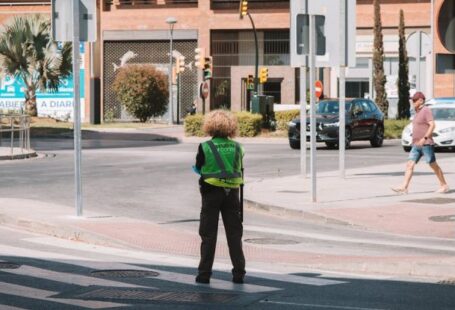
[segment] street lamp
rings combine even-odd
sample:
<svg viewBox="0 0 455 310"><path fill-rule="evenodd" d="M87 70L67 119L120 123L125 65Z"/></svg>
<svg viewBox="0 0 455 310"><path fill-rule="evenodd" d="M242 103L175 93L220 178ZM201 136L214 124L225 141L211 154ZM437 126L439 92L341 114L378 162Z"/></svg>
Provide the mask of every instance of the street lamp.
<svg viewBox="0 0 455 310"><path fill-rule="evenodd" d="M174 17L167 17L166 22L169 26L170 43L169 58L169 107L168 111L169 115L169 124L172 125L173 123L173 102L172 85L172 81L173 61L173 57L172 53L173 47L173 32L174 26L177 22L176 18Z"/></svg>

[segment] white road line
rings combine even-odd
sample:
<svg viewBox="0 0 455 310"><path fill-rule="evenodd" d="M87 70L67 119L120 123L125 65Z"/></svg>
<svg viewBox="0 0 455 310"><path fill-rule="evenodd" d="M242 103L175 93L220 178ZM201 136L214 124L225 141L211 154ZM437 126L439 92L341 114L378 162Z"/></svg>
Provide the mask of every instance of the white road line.
<svg viewBox="0 0 455 310"><path fill-rule="evenodd" d="M333 305L315 304L299 303L287 302L283 302L266 300L266 301L262 300L261 303L274 304L281 305L285 305L301 307L309 307L327 309L333 309L354 310L388 310L385 308L371 308L359 307L339 306Z"/></svg>
<svg viewBox="0 0 455 310"><path fill-rule="evenodd" d="M310 277L284 274L262 273L258 273L254 272L254 273L249 272L248 275L251 276L271 280L299 284L317 286L335 285L339 284L348 283L345 281L341 281L321 278L315 277Z"/></svg>
<svg viewBox="0 0 455 310"><path fill-rule="evenodd" d="M126 306L125 304L97 301L89 301L72 299L52 298L48 297L57 294L57 292L50 291L27 287L8 283L0 282L0 293L28 298L32 299L71 305L83 307L93 309L99 309L117 307L121 307Z"/></svg>
<svg viewBox="0 0 455 310"><path fill-rule="evenodd" d="M0 309L5 310L27 310L24 308L20 308L12 306L1 304L0 305Z"/></svg>
<svg viewBox="0 0 455 310"><path fill-rule="evenodd" d="M2 272L5 272L18 275L23 275L31 277L40 278L53 281L82 286L86 286L95 285L99 286L120 287L138 288L140 287L145 287L131 284L114 281L107 280L94 277L80 275L71 273L63 272L58 272L50 270L24 265L17 269L3 269ZM152 287L147 288L158 289L153 287Z"/></svg>

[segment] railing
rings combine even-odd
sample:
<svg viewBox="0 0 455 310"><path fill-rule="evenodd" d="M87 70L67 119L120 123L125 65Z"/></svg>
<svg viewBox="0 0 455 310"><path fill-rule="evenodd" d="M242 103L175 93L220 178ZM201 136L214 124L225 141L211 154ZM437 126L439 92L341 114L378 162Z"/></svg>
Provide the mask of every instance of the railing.
<svg viewBox="0 0 455 310"><path fill-rule="evenodd" d="M0 150L4 148L3 144L6 146L7 154L9 153L12 159L13 158L18 155L25 155L31 151L30 144L30 116L21 114L0 114Z"/></svg>
<svg viewBox="0 0 455 310"><path fill-rule="evenodd" d="M268 9L290 9L290 0L248 0L248 8L253 10ZM211 10L237 9L238 11L239 5L239 0L211 0Z"/></svg>
<svg viewBox="0 0 455 310"><path fill-rule="evenodd" d="M197 7L198 3L198 0L104 0L104 6L105 10L109 10L111 5L113 5L119 8L125 8L125 9L129 8L134 9L134 8L159 7L173 6L192 7Z"/></svg>

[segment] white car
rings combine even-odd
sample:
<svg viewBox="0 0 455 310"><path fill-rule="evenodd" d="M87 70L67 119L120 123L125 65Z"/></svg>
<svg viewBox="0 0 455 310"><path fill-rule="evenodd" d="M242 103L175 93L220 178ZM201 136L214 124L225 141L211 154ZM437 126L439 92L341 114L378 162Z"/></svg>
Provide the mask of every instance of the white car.
<svg viewBox="0 0 455 310"><path fill-rule="evenodd" d="M435 123L435 129L433 133L433 139L435 143L435 148L444 148L452 150L455 150L455 104L447 103L438 103L429 106L432 112ZM412 146L412 123L409 123L404 129L402 133L401 143L405 151L409 152Z"/></svg>

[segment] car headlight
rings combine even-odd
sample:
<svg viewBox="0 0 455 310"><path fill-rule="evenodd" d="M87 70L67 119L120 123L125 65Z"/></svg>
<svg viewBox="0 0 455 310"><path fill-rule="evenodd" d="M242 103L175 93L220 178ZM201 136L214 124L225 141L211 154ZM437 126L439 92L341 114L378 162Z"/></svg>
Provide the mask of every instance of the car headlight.
<svg viewBox="0 0 455 310"><path fill-rule="evenodd" d="M296 127L296 123L295 123L291 121L288 123L288 127Z"/></svg>
<svg viewBox="0 0 455 310"><path fill-rule="evenodd" d="M438 131L441 133L446 133L455 132L455 127L451 127L447 128L444 129Z"/></svg>
<svg viewBox="0 0 455 310"><path fill-rule="evenodd" d="M324 123L323 126L326 127L339 127L340 122L339 124L339 122L334 122L336 123Z"/></svg>

